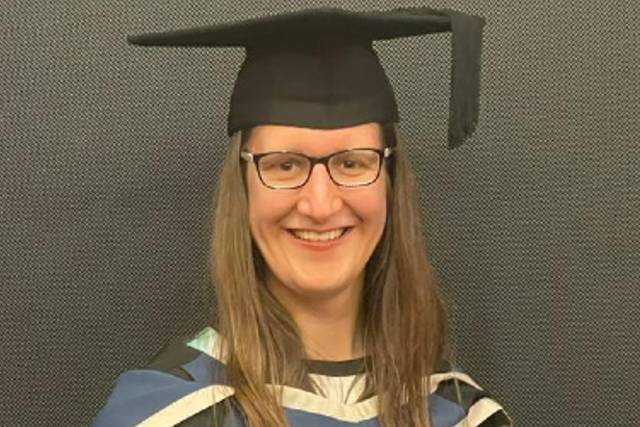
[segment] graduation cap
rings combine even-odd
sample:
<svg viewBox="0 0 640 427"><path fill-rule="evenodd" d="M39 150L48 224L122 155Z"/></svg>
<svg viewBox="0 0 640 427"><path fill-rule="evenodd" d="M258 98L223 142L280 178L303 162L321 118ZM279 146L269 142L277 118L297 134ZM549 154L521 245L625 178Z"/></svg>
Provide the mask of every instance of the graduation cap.
<svg viewBox="0 0 640 427"><path fill-rule="evenodd" d="M246 55L232 93L228 118L228 133L262 124L276 124L328 129L350 126L368 122L397 122L399 118L394 93L373 46L373 41L452 31L452 58L449 127L449 150L461 145L475 130L478 119L480 75L480 59L483 18L447 9L403 8L385 11L357 12L334 8L317 8L221 24L128 36L129 43L145 46L218 47L245 47Z"/></svg>

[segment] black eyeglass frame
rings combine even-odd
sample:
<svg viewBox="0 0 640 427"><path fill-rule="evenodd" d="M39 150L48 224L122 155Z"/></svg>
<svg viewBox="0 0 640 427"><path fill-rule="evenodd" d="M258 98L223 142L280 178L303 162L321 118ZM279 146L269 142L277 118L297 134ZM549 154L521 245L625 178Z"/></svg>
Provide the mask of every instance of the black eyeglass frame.
<svg viewBox="0 0 640 427"><path fill-rule="evenodd" d="M241 151L240 156L242 160L253 163L255 167L260 180L263 185L268 188L278 190L289 190L298 189L304 186L309 180L316 164L322 164L333 183L338 186L350 188L367 186L373 184L379 178L383 162L393 154L394 147L386 147L382 149L368 148L355 148L339 151L323 157L317 157L309 156L305 154L297 152L284 150L260 153L254 153L247 151ZM260 171L259 162L261 158L272 154L295 154L307 159L310 163L309 171L305 180L300 184L293 187L281 187L268 185L264 180ZM378 168L376 176L370 181L365 183L350 185L342 184L336 181L329 169L328 164L330 159L337 155L353 151L361 151L363 150L374 152L378 155Z"/></svg>

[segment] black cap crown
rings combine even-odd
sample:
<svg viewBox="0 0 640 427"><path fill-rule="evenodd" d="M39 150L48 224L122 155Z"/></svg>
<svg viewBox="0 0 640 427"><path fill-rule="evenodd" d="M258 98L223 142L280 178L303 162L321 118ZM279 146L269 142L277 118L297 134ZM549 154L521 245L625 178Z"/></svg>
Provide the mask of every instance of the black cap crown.
<svg viewBox="0 0 640 427"><path fill-rule="evenodd" d="M235 131L261 124L277 124L319 128L338 128L369 122L398 122L398 113L394 93L373 46L372 41L451 31L453 35L452 46L453 58L449 126L449 149L458 146L474 132L478 119L481 38L484 19L450 10L436 10L425 8L409 8L370 12L356 12L333 8L320 8L251 19L230 23L165 32L144 34L127 37L130 43L143 46L245 47L247 55L235 83L228 119L228 131L230 135Z"/></svg>

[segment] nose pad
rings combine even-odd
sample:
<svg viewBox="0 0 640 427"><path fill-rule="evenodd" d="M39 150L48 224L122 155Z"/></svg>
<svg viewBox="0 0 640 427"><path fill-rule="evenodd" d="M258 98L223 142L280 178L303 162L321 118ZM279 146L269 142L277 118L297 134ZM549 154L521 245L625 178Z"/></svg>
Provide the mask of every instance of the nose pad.
<svg viewBox="0 0 640 427"><path fill-rule="evenodd" d="M326 220L341 209L343 203L338 186L333 181L324 165L316 164L312 171L308 181L302 189L297 206L299 212L319 222Z"/></svg>

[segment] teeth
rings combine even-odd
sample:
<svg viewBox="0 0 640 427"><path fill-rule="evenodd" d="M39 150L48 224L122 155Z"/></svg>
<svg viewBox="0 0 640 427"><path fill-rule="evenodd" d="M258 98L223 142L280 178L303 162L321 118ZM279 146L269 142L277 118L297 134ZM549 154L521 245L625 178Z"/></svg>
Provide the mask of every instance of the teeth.
<svg viewBox="0 0 640 427"><path fill-rule="evenodd" d="M307 230L292 230L295 236L303 240L314 241L326 241L333 240L340 237L344 232L346 228L341 228L333 230L326 232L318 232Z"/></svg>

